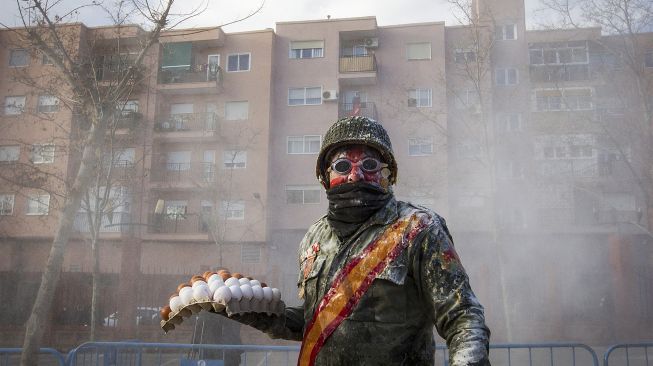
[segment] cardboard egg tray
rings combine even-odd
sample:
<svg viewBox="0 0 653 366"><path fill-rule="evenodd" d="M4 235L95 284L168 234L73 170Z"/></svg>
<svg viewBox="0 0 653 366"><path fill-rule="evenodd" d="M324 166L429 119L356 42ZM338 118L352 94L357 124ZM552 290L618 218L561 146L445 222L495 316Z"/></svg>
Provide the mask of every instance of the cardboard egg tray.
<svg viewBox="0 0 653 366"><path fill-rule="evenodd" d="M224 314L229 317L235 314L256 313L279 316L285 311L285 304L282 300L275 302L269 302L262 300L258 301L253 299L249 300L244 299L238 300L233 299L225 304L213 301L201 302L197 302L184 306L178 313L170 312L168 320L161 320L160 324L165 333L174 329L176 325L182 324L184 318L187 318L203 310L220 314Z"/></svg>

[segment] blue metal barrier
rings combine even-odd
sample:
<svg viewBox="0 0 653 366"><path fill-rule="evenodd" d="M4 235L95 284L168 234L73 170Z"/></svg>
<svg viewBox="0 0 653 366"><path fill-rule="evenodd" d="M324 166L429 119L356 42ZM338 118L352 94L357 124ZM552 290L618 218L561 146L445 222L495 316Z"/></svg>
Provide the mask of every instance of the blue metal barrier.
<svg viewBox="0 0 653 366"><path fill-rule="evenodd" d="M211 345L127 342L89 342L81 345L69 352L66 362L66 366L99 366L128 365L138 366L145 365L149 366L160 365L206 366L223 365L222 360L229 355L229 352L237 353L241 360L241 365L261 365L276 364L295 365L300 346L270 346L248 345ZM208 351L221 351L220 356L213 358L200 358Z"/></svg>
<svg viewBox="0 0 653 366"><path fill-rule="evenodd" d="M527 365L531 366L534 364L540 365L547 364L551 366L562 365L587 365L600 366L595 352L589 346L578 343L538 343L536 344L490 344L490 356L492 364L513 366L513 364L518 366Z"/></svg>
<svg viewBox="0 0 653 366"><path fill-rule="evenodd" d="M52 348L40 348L39 353L40 354L38 362L39 365L52 365L65 366L65 361L64 357L61 353L56 350ZM20 360L20 355L22 352L22 348L0 348L0 366L18 365ZM45 356L47 358L41 358Z"/></svg>
<svg viewBox="0 0 653 366"><path fill-rule="evenodd" d="M603 366L616 365L622 366L620 365L630 366L632 363L638 365L644 365L648 366L653 364L653 342L640 342L636 343L623 343L612 345L605 351L603 359ZM619 350L623 350L623 352L619 352Z"/></svg>

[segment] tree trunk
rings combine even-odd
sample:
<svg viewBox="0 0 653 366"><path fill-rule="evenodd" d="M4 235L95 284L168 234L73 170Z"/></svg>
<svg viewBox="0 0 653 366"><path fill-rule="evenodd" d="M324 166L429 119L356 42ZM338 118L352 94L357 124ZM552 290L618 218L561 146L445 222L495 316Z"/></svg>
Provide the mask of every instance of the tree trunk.
<svg viewBox="0 0 653 366"><path fill-rule="evenodd" d="M89 137L83 151L82 159L73 184L69 190L64 202L52 245L34 305L26 325L25 335L20 362L21 366L36 366L38 362L38 355L44 331L44 324L51 309L54 293L59 279L65 251L72 229L75 215L80 208L82 196L88 188L93 168L97 159L95 151L95 147L102 135L93 126L89 132Z"/></svg>
<svg viewBox="0 0 653 366"><path fill-rule="evenodd" d="M100 277L99 264L99 254L98 241L97 237L98 233L96 231L96 235L91 240L92 258L93 262L92 275L92 288L91 311L91 325L89 341L96 341L96 332L98 320L98 294Z"/></svg>

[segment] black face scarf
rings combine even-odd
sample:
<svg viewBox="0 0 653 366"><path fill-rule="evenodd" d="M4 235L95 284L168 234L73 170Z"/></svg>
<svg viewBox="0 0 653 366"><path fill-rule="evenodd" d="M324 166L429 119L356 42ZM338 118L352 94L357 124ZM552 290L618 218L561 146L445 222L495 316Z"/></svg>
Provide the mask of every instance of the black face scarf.
<svg viewBox="0 0 653 366"><path fill-rule="evenodd" d="M364 182L356 182L354 183L345 183L337 186L326 191L327 197L329 201L329 207L327 216L327 220L338 236L342 241L351 235L366 221L392 198L392 192L371 184Z"/></svg>

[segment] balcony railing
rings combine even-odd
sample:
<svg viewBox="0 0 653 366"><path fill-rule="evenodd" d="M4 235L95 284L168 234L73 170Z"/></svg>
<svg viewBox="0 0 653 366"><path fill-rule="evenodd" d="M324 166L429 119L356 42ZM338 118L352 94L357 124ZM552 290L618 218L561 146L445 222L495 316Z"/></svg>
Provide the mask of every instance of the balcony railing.
<svg viewBox="0 0 653 366"><path fill-rule="evenodd" d="M214 113L209 112L205 113L190 113L174 114L166 116L159 122L155 124L155 131L160 132L195 131L198 132L214 132L217 128L217 115Z"/></svg>
<svg viewBox="0 0 653 366"><path fill-rule="evenodd" d="M150 214L149 219L148 232L152 233L173 234L196 234L208 232L208 227L203 215L199 214L185 213L174 213L168 214L165 213L161 214Z"/></svg>
<svg viewBox="0 0 653 366"><path fill-rule="evenodd" d="M104 214L101 221L99 233L126 233L131 230L130 219L130 213L116 212L111 214ZM85 212L79 212L75 215L74 226L75 231L82 233L89 233L92 225L88 219L88 214Z"/></svg>
<svg viewBox="0 0 653 366"><path fill-rule="evenodd" d="M220 84L222 81L222 74L223 76L222 68L216 65L199 64L189 69L177 68L161 69L159 72L159 83L162 84L191 83L206 82L210 82L214 81Z"/></svg>
<svg viewBox="0 0 653 366"><path fill-rule="evenodd" d="M339 110L339 117L342 118L352 116L364 116L372 119L377 120L377 112L376 108L375 103L371 102L362 102L360 103L341 103Z"/></svg>
<svg viewBox="0 0 653 366"><path fill-rule="evenodd" d="M152 173L153 182L176 183L182 182L195 183L210 183L215 181L215 164L208 162L191 163L189 162L184 162L180 163L164 163L157 167Z"/></svg>
<svg viewBox="0 0 653 366"><path fill-rule="evenodd" d="M118 129L123 129L128 128L126 129L134 130L140 123L142 119L142 114L138 112L128 111L119 112L117 116L116 127Z"/></svg>
<svg viewBox="0 0 653 366"><path fill-rule="evenodd" d="M375 55L371 54L372 55L352 56L341 56L340 59L339 69L341 73L356 72L375 72L377 68L376 62Z"/></svg>

